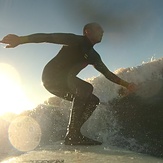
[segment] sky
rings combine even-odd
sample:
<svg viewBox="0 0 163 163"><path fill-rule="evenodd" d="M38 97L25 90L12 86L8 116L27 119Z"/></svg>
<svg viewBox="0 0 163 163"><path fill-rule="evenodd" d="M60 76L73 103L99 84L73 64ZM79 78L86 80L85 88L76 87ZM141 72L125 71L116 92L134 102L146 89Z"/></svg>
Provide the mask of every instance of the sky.
<svg viewBox="0 0 163 163"><path fill-rule="evenodd" d="M162 58L163 54L163 48L162 44L163 36L163 0L102 0L98 1L94 0L0 0L0 39L1 39L8 34L16 34L20 36L36 33L74 33L82 36L82 30L84 25L90 22L98 22L104 28L104 34L102 42L94 46L96 50L101 56L102 59L108 68L113 72L118 69L121 68L135 67L141 65L143 61L148 62L153 57L157 59ZM40 44L29 44L21 45L15 48L9 49L5 49L3 44L0 44L0 63L5 63L11 65L16 70L20 77L22 86L24 91L27 95L30 98L38 104L53 95L47 92L41 83L41 77L42 71L47 62L55 56L60 49L61 45L42 43ZM83 79L91 78L100 74L93 67L89 66L78 75Z"/></svg>

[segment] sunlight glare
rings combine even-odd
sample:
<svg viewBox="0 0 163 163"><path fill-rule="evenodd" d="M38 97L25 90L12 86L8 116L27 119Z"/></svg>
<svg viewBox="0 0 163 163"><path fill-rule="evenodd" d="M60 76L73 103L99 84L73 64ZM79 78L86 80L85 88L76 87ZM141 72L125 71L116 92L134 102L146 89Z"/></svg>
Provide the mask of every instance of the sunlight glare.
<svg viewBox="0 0 163 163"><path fill-rule="evenodd" d="M17 114L23 111L24 110L26 110L33 106L32 102L26 97L25 93L22 88L21 85L20 75L18 73L15 68L8 64L2 63L0 63L0 96L1 102L0 107L1 105L0 114L1 115L7 112L12 112Z"/></svg>

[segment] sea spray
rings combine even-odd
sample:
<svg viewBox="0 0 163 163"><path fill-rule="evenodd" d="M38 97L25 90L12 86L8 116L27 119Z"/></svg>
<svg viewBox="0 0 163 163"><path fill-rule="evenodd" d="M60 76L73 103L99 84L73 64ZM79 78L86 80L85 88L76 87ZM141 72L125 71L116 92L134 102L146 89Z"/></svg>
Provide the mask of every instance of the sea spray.
<svg viewBox="0 0 163 163"><path fill-rule="evenodd" d="M127 96L121 97L119 95L119 91L122 87L107 80L104 76L100 75L100 76L89 81L94 85L94 92L100 99L102 104L98 106L92 117L88 120L86 129L91 137L97 137L105 143L112 145L115 145L140 152L146 153L157 156L162 157L163 150L162 131L163 130L162 125L163 106L162 102L163 98L163 58L160 59L141 64L141 66L123 69L122 68L115 71L118 76L129 82L135 82L138 86L138 90L134 93Z"/></svg>
<svg viewBox="0 0 163 163"><path fill-rule="evenodd" d="M133 94L124 97L119 95L119 91L122 87L108 80L102 75L87 81L94 85L94 94L98 96L101 102L87 122L83 125L82 129L82 133L91 138L93 138L103 142L107 146L114 145L122 147L140 152L146 153L157 156L162 157L163 149L163 143L162 139L163 131L162 124L163 106L162 102L163 98L163 91L162 87L163 79L163 58L156 60L152 60L151 62L143 63L141 66L129 68L122 68L115 71L118 76L129 82L133 82L140 85L140 90ZM41 140L39 146L44 146L52 143L59 140L63 140L65 135L68 122L71 105L71 102L60 99L56 102L48 103L38 105L35 109L28 111L23 112L20 116L29 116L33 118L37 121L40 126L42 135ZM56 97L52 97L52 101L57 98ZM1 146L6 145L4 144L2 143Z"/></svg>

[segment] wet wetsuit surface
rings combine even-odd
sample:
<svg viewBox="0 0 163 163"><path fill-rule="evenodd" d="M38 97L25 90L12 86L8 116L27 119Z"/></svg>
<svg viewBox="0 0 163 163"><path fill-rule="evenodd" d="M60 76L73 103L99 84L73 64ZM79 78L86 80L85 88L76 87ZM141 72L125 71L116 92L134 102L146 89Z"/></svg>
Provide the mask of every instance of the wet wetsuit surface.
<svg viewBox="0 0 163 163"><path fill-rule="evenodd" d="M42 80L44 84L44 85L48 90L53 89L53 90L58 89L64 89L68 91L68 87L67 83L71 81L71 84L73 84L73 78L77 78L76 75L89 64L94 66L100 72L105 75L105 74L108 70L107 68L102 61L98 53L94 50L92 45L90 41L85 36L81 36L72 34L56 34L56 43L64 45L57 55L46 65L43 71ZM53 92L55 91L50 91Z"/></svg>

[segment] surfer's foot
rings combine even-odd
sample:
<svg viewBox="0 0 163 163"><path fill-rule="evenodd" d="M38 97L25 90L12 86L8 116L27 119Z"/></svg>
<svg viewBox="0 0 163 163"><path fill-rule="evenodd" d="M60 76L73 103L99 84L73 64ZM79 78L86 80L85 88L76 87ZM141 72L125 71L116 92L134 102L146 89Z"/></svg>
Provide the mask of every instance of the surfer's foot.
<svg viewBox="0 0 163 163"><path fill-rule="evenodd" d="M86 137L81 134L75 135L74 134L72 135L68 134L65 139L65 145L101 145L102 143L91 139Z"/></svg>

